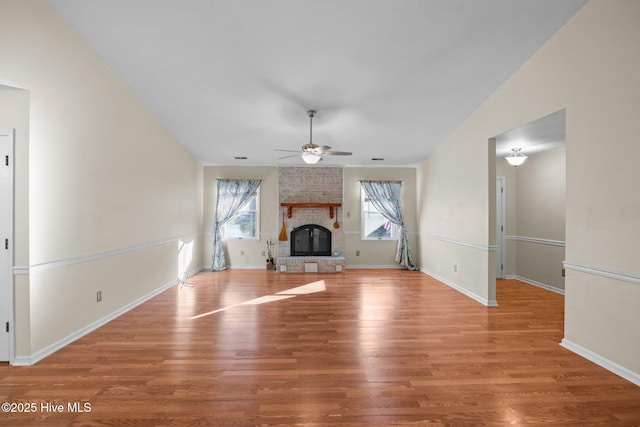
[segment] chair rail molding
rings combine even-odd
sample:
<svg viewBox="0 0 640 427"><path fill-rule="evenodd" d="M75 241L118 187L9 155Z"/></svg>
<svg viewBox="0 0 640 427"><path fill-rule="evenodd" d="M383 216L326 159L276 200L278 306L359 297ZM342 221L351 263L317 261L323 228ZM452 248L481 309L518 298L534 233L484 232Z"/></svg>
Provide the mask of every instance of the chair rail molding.
<svg viewBox="0 0 640 427"><path fill-rule="evenodd" d="M635 284L640 284L640 275L628 272L617 271L595 266L589 266L565 261L563 264L565 269L577 271L585 273L604 277L623 281Z"/></svg>

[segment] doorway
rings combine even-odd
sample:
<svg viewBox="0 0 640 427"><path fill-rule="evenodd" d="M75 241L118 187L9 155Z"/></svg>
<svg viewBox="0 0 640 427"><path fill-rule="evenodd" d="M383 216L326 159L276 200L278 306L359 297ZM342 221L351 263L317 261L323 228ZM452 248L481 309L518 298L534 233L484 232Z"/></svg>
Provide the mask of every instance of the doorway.
<svg viewBox="0 0 640 427"><path fill-rule="evenodd" d="M497 247L496 258L496 279L505 279L504 257L505 247L505 226L504 222L505 214L505 202L504 197L505 177L499 175L496 179L496 243Z"/></svg>
<svg viewBox="0 0 640 427"><path fill-rule="evenodd" d="M13 324L13 187L13 167L14 133L13 129L0 129L0 246L0 361L11 361L12 352Z"/></svg>
<svg viewBox="0 0 640 427"><path fill-rule="evenodd" d="M502 276L499 270L500 265L496 259L496 277L516 280L564 294L563 262L565 257L566 187L566 110L560 110L494 137L496 142L496 233L497 258L502 257ZM513 155L513 149L528 157L516 166L507 162L505 158ZM502 239L500 235L500 215L504 226ZM498 182L503 176L502 191Z"/></svg>

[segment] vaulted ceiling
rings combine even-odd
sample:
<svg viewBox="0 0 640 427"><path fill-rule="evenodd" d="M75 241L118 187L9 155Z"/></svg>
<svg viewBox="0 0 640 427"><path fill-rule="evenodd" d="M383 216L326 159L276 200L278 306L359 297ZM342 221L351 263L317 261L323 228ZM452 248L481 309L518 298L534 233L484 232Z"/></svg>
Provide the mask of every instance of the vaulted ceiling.
<svg viewBox="0 0 640 427"><path fill-rule="evenodd" d="M313 143L353 152L353 156L327 156L321 165L414 166L422 160L581 8L586 0L148 0L48 0L52 7L149 109L167 126L187 149L204 164L229 165L305 165L299 157L277 159L285 154L275 149L297 150L309 140L309 109L318 110L313 122Z"/></svg>

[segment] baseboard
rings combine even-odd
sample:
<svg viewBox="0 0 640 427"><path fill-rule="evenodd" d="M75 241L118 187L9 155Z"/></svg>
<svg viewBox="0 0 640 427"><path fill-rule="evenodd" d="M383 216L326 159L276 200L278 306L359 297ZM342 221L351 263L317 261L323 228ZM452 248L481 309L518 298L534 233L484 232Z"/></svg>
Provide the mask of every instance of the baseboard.
<svg viewBox="0 0 640 427"><path fill-rule="evenodd" d="M259 265L229 265L226 267L230 270L266 270L266 262L265 264Z"/></svg>
<svg viewBox="0 0 640 427"><path fill-rule="evenodd" d="M71 334L28 356L15 356L13 363L14 366L30 366L68 345L78 339L104 325L161 293L180 282L176 279L118 309L111 313L93 322ZM189 276L193 275L202 270L202 266L189 272Z"/></svg>
<svg viewBox="0 0 640 427"><path fill-rule="evenodd" d="M403 269L407 268L398 264L393 264L395 265L346 265L346 268L351 269Z"/></svg>
<svg viewBox="0 0 640 427"><path fill-rule="evenodd" d="M591 361L617 375L633 383L638 386L640 386L640 374L632 371L593 352L565 338L561 341L560 345L565 348Z"/></svg>
<svg viewBox="0 0 640 427"><path fill-rule="evenodd" d="M486 306L491 307L498 306L497 300L489 300L478 295L442 277L423 268L420 268L420 271L430 276L448 286L473 299L477 301Z"/></svg>
<svg viewBox="0 0 640 427"><path fill-rule="evenodd" d="M555 292L562 295L565 295L565 290L530 279L526 278L516 275L508 275L504 278L509 279L513 279L529 284L548 290Z"/></svg>

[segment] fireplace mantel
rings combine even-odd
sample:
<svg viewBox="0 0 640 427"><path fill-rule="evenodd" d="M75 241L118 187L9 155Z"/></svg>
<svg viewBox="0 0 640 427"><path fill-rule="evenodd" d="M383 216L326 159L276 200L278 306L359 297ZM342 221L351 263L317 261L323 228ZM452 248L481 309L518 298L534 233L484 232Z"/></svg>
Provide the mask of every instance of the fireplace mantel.
<svg viewBox="0 0 640 427"><path fill-rule="evenodd" d="M295 207L308 208L329 207L329 216L332 220L334 217L334 208L341 207L341 203L281 203L281 207L288 207L287 216L288 218L292 218L292 208Z"/></svg>

